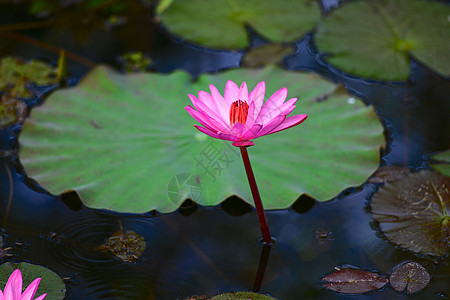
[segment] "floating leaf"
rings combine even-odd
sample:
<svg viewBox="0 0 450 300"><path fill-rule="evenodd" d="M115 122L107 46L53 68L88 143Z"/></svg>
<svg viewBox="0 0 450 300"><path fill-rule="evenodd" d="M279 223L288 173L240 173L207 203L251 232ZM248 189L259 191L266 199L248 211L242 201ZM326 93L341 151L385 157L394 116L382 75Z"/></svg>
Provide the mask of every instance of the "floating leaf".
<svg viewBox="0 0 450 300"><path fill-rule="evenodd" d="M2 94L0 97L0 128L6 127L15 123L21 122L25 117L27 109L26 104L21 100L10 96L6 94Z"/></svg>
<svg viewBox="0 0 450 300"><path fill-rule="evenodd" d="M314 28L320 16L320 10L316 1L308 0L299 0L295 1L285 0L274 1L270 0L238 0L234 1L220 0L203 1L199 0L173 0L160 16L162 22L173 33L191 42L215 48L243 48L247 46L248 36L245 26L249 25L268 40L275 42L292 41L300 39L304 34Z"/></svg>
<svg viewBox="0 0 450 300"><path fill-rule="evenodd" d="M450 13L450 6L432 1L410 0L372 0L370 1L355 1L336 9L319 25L316 40L318 48L331 56L326 58L330 63L347 72L371 78L387 80L406 80L410 70L410 54L439 73L444 76L450 76L450 62L448 58L450 47L450 39L445 37L450 37L450 26L448 20Z"/></svg>
<svg viewBox="0 0 450 300"><path fill-rule="evenodd" d="M414 262L407 262L396 266L390 277L390 284L396 291L401 292L406 288L408 294L412 294L421 290L428 285L430 280L430 276L427 270L423 266L418 263Z"/></svg>
<svg viewBox="0 0 450 300"><path fill-rule="evenodd" d="M252 292L229 292L231 293L227 293L214 296L210 297L205 295L198 295L185 298L185 300L240 300L238 299L245 300L270 300L277 299L272 297L265 295Z"/></svg>
<svg viewBox="0 0 450 300"><path fill-rule="evenodd" d="M254 48L253 48L246 52L242 60L242 66L249 67L259 67L272 64L278 64L282 62L284 57L289 54L293 54L294 48L292 45L285 45L281 43L273 43L271 44L267 44Z"/></svg>
<svg viewBox="0 0 450 300"><path fill-rule="evenodd" d="M12 263L8 262L0 265L0 289L3 289L7 282L10 276L15 269L20 269L21 273L22 273L23 285L24 288L28 286L34 279L38 278L42 278L37 289L36 296L39 296L45 293L48 293L44 300L57 300L64 299L65 295L65 285L61 278L57 274L50 270L44 267L23 262L19 263Z"/></svg>
<svg viewBox="0 0 450 300"><path fill-rule="evenodd" d="M146 248L146 244L144 238L132 230L128 230L124 234L123 231L118 231L108 238L106 243L96 248L95 250L100 251L109 251L119 258L125 262L132 262L138 259Z"/></svg>
<svg viewBox="0 0 450 300"><path fill-rule="evenodd" d="M449 191L450 177L446 177L434 172L426 170L412 174L400 180L387 184L380 188L373 198L371 204L373 218L379 222L381 230L390 241L413 252L438 256L442 256L448 253L449 248L450 216L449 218L450 204Z"/></svg>
<svg viewBox="0 0 450 300"><path fill-rule="evenodd" d="M377 273L360 270L358 269L345 268L343 269L338 269L334 272L329 275L325 276L322 280L330 283L323 284L323 287L338 292L348 294L358 294L380 289L388 282L388 279L377 274Z"/></svg>
<svg viewBox="0 0 450 300"><path fill-rule="evenodd" d="M28 98L34 95L26 88L32 83L39 85L46 85L55 83L57 81L53 67L48 65L43 62L36 60L32 60L25 62L21 59L7 56L2 58L0 61L0 90L6 91L10 97L17 97Z"/></svg>
<svg viewBox="0 0 450 300"><path fill-rule="evenodd" d="M368 181L368 182L375 183L382 183L394 181L398 180L404 177L410 173L409 169L405 167L396 166L392 165L393 166L383 166L378 169L371 177Z"/></svg>
<svg viewBox="0 0 450 300"><path fill-rule="evenodd" d="M433 168L440 172L442 174L446 176L450 176L450 150L446 150L446 151L441 152L431 157L431 158L437 162L433 163L432 164Z"/></svg>
<svg viewBox="0 0 450 300"><path fill-rule="evenodd" d="M383 130L373 109L358 101L352 104L347 103L348 95L335 92L336 86L316 75L285 71L275 67L256 70L237 69L214 75L202 75L195 84L187 73L180 71L168 75L154 74L121 75L102 66L93 70L77 87L57 91L49 97L44 105L35 108L25 123L20 138L20 158L28 174L51 192L57 194L69 189L75 190L87 206L125 212L144 212L155 209L164 212L174 211L185 199L176 195L190 195L193 200L202 205L216 205L233 194L252 204L252 199L239 152L231 143L211 138L197 131L193 126L195 122L183 108L190 103L186 94L208 89L211 83L223 89L228 78L237 82L245 81L252 87L264 79L267 84L267 96L284 86L289 87L289 97L300 97L295 113L307 113L309 118L302 126L255 140L256 146L249 149L257 181L262 185L261 195L267 209L287 208L304 192L322 201L329 200L348 187L362 184L379 165L379 147L384 143ZM329 96L326 100L318 101L325 95Z"/></svg>
<svg viewBox="0 0 450 300"><path fill-rule="evenodd" d="M265 295L252 292L233 292L231 293L227 293L215 296L210 298L212 300L240 300L238 299L245 300L271 300L275 299L275 298Z"/></svg>

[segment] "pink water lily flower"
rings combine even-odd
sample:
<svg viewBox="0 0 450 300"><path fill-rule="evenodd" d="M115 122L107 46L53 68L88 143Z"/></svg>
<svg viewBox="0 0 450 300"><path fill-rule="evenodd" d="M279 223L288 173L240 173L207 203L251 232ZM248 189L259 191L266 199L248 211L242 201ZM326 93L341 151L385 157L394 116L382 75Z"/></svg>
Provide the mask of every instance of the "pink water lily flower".
<svg viewBox="0 0 450 300"><path fill-rule="evenodd" d="M191 116L203 126L193 125L200 131L212 137L225 140L233 141L233 146L240 147L254 145L253 139L293 127L301 123L307 118L307 114L303 114L286 117L294 110L297 98L293 98L286 101L287 95L287 88L285 87L275 92L263 105L265 94L265 82L263 81L257 84L255 88L249 94L247 84L243 82L240 88L233 81L229 80L226 85L223 97L214 85L209 86L211 94L204 91L198 91L198 98L190 94L188 95L194 107L186 106L185 108Z"/></svg>
<svg viewBox="0 0 450 300"><path fill-rule="evenodd" d="M10 276L5 287L3 293L0 289L0 300L32 300L38 288L41 278L36 279L28 286L26 290L22 293L22 275L19 269L16 269ZM44 294L33 300L41 300L45 298L47 294Z"/></svg>

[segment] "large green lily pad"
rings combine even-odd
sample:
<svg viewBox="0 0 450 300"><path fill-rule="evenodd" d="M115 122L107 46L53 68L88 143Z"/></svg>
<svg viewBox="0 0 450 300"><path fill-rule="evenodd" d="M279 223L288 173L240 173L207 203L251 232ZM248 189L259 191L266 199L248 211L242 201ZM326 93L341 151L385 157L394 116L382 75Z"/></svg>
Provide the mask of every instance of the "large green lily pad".
<svg viewBox="0 0 450 300"><path fill-rule="evenodd" d="M312 0L299 0L295 1L285 0L274 1L270 0L212 0L208 1L196 0L174 0L160 15L161 22L172 32L188 41L215 48L245 48L248 44L248 34L245 26L249 25L264 37L273 42L292 41L299 39L307 32L314 28L320 17L320 10L316 1Z"/></svg>
<svg viewBox="0 0 450 300"><path fill-rule="evenodd" d="M412 0L372 0L370 1L355 1L337 9L319 25L316 37L317 45L320 51L330 54L326 59L332 64L345 71L366 77L385 80L406 80L410 71L410 55L444 76L450 76L450 63L448 56L450 49L450 24L447 19L450 14L450 6L432 1Z"/></svg>
<svg viewBox="0 0 450 300"><path fill-rule="evenodd" d="M203 205L216 205L231 195L237 195L249 203L253 202L238 148L231 146L231 142L214 139L196 130L193 125L197 123L183 108L189 103L188 93L196 94L200 90L207 90L211 83L223 91L228 78L237 82L246 81L251 89L260 81L265 80L267 87L266 97L282 87L288 87L290 97L299 97L295 114L307 113L309 117L303 124L285 131L256 139L254 147L248 149L266 209L279 209L288 207L304 192L322 201L329 200L348 187L360 185L374 172L379 163L379 147L384 144L383 130L373 109L354 99L349 99L349 95L337 90L335 85L313 74L290 72L274 67L255 70L245 69L232 70L216 75L201 75L195 84L187 73L180 70L169 75L155 74L143 74L121 75L105 67L97 67L76 87L55 91L43 105L32 110L31 117L26 120L20 138L20 158L28 174L52 193L57 194L69 189L75 190L87 206L125 212L143 212L155 209L162 212L170 212L177 208L187 197Z"/></svg>
<svg viewBox="0 0 450 300"><path fill-rule="evenodd" d="M374 196L371 203L373 218L379 222L381 230L390 241L411 251L429 255L442 256L448 254L450 243L450 238L449 234L450 230L450 195L449 191L450 181L450 177L443 176L435 172L427 170L422 171L408 175L402 179L391 183L386 183Z"/></svg>
<svg viewBox="0 0 450 300"><path fill-rule="evenodd" d="M8 262L0 265L0 289L3 289L13 271L17 269L20 269L22 275L23 285L23 289L29 286L30 283L37 278L41 278L38 289L36 293L36 297L41 295L47 293L45 300L59 300L64 299L66 289L63 280L54 272L44 267L24 262L18 263L12 263Z"/></svg>

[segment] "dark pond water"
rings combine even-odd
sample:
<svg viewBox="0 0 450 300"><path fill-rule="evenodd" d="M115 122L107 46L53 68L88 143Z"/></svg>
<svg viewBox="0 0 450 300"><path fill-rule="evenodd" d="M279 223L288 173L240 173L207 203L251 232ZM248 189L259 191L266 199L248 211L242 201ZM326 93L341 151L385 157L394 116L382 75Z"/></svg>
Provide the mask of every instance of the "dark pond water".
<svg viewBox="0 0 450 300"><path fill-rule="evenodd" d="M90 209L49 194L28 179L19 162L17 137L20 125L0 130L0 226L5 248L11 245L13 256L0 257L0 261L26 261L47 267L66 279L67 299L180 299L197 294L212 294L234 290L252 290L262 249L258 244L260 234L255 211L238 199L230 198L219 207L198 207L189 203L173 213L163 215L153 212L140 215L125 215ZM369 200L378 185L367 183L346 192L327 203L317 203L302 196L290 209L267 212L272 234L279 240L278 246L271 251L260 291L281 299L399 299L411 297L417 299L447 299L450 295L450 259L421 256L399 248L388 242L379 231L368 209ZM153 23L148 11L141 10L124 26L109 30L94 23L81 28L70 27L70 23L53 25L37 24L22 30L0 30L0 56L11 55L42 59L55 65L59 47L69 51L68 67L72 85L95 64L105 63L120 68L117 56L128 51L142 51L155 59L151 69L158 72L169 72L176 69L185 69L194 75L239 67L243 51L214 51L185 44L173 38ZM311 71L344 85L349 91L375 107L386 130L387 147L382 152L380 165L399 165L416 169L427 168L430 154L450 147L449 82L413 60L409 82L389 84L364 80L344 74L323 62L314 47L311 35L295 44L296 52L285 59L284 68ZM388 275L394 266L408 260L413 260L423 265L431 274L431 283L417 295L409 296L395 292L389 285L380 291L351 296L334 293L322 288L320 279L338 266L351 265ZM144 237L148 245L140 260L132 263L122 263L112 255L95 249L122 226L124 230L133 230ZM24 13L24 6L2 4L0 8L0 24L25 24L33 19ZM253 46L265 43L262 39L252 35ZM29 100L30 106L43 100ZM5 156L4 151L13 153Z"/></svg>

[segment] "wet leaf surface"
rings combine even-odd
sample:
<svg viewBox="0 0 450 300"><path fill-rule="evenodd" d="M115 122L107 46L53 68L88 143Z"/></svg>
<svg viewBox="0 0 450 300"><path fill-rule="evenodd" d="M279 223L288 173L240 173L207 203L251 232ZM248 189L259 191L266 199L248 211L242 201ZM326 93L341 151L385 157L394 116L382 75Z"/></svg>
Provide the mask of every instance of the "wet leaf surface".
<svg viewBox="0 0 450 300"><path fill-rule="evenodd" d="M446 176L450 176L450 150L446 150L446 151L441 152L431 157L435 162L431 163L432 167L442 174Z"/></svg>
<svg viewBox="0 0 450 300"><path fill-rule="evenodd" d="M12 97L31 98L34 94L29 88L30 84L41 85L46 85L53 84L57 82L55 70L53 67L43 62L36 60L32 60L25 62L24 59L7 56L0 59L0 90Z"/></svg>
<svg viewBox="0 0 450 300"><path fill-rule="evenodd" d="M125 212L145 212L154 209L164 212L176 210L187 197L202 205L216 205L234 194L252 204L251 196L238 150L228 142L211 138L197 131L193 126L195 122L183 108L190 102L186 94L206 90L211 83L223 90L228 79L238 82L246 81L251 90L260 81L265 80L267 85L266 98L284 85L289 88L289 97L300 97L293 114L306 113L311 116L304 124L277 134L257 139L249 152L258 182L265 185L261 195L267 209L288 207L304 192L321 201L329 200L346 188L362 184L379 165L379 147L384 143L383 130L373 109L359 101L348 103L348 94L336 92L337 86L313 74L290 72L271 66L258 70L248 69L230 70L217 75L202 75L194 84L187 73L180 71L168 75L147 73L143 74L122 75L103 67L95 68L77 87L57 91L50 96L43 105L32 110L31 115L26 121L20 137L21 148L20 159L27 173L52 193L58 194L71 189L75 190L87 206Z"/></svg>
<svg viewBox="0 0 450 300"><path fill-rule="evenodd" d="M369 179L368 182L375 183L383 183L395 181L400 179L406 176L410 173L410 169L409 168L392 165L390 166L383 166L378 169Z"/></svg>
<svg viewBox="0 0 450 300"><path fill-rule="evenodd" d="M261 67L266 65L275 64L279 64L283 62L284 57L290 54L293 54L294 48L292 45L286 45L279 43L270 43L272 44L267 44L251 49L244 54L241 65L247 67Z"/></svg>
<svg viewBox="0 0 450 300"><path fill-rule="evenodd" d="M429 255L440 256L448 254L449 246L450 216L450 195L449 191L450 177L443 176L435 172L427 170L423 170L419 172L411 174L400 180L387 184L380 188L373 198L371 204L372 213L375 220L379 222L381 230L390 241L411 251Z"/></svg>
<svg viewBox="0 0 450 300"><path fill-rule="evenodd" d="M140 257L146 248L146 243L143 237L131 230L129 230L124 233L122 231L118 231L109 238L106 243L100 246L95 249L97 251L108 251L112 253L120 259L125 262L131 262L135 261L140 258Z"/></svg>
<svg viewBox="0 0 450 300"><path fill-rule="evenodd" d="M329 283L323 284L323 287L340 293L349 294L356 294L363 293L379 289L386 285L388 279L377 274L377 273L356 269L345 268L343 269L338 269L334 272L329 275L325 276L322 280Z"/></svg>
<svg viewBox="0 0 450 300"><path fill-rule="evenodd" d="M265 38L273 42L293 41L301 38L304 34L313 29L320 17L320 10L316 1L304 0L291 1L287 0L272 1L268 0L239 0L235 1L219 0L204 1L200 0L173 0L160 16L162 24L175 34L188 41L215 48L245 48L248 43L248 36L245 26L249 25Z"/></svg>
<svg viewBox="0 0 450 300"><path fill-rule="evenodd" d="M424 267L418 263L414 262L407 262L396 266L389 279L391 285L396 291L401 292L406 289L408 294L416 293L424 288L429 284L430 280L430 275Z"/></svg>
<svg viewBox="0 0 450 300"><path fill-rule="evenodd" d="M18 263L12 263L8 262L0 265L0 289L3 289L7 282L9 277L15 269L20 269L22 275L23 283L23 287L28 286L34 279L38 278L42 278L40 282L36 293L36 297L48 292L48 294L45 298L45 300L60 300L65 298L65 294L66 288L64 283L62 279L54 272L44 267L24 262Z"/></svg>
<svg viewBox="0 0 450 300"><path fill-rule="evenodd" d="M432 1L410 0L373 0L371 1L358 1L350 2L335 10L319 24L317 34L315 38L320 52L325 52L328 56L324 58L337 67L347 72L370 78L385 80L407 80L410 70L410 55L434 70L443 76L450 76L450 62L448 58L448 51L450 47L450 39L443 39L444 36L450 36L450 27L448 23L448 16L450 12L450 6ZM381 61L381 63L372 63L375 61Z"/></svg>

